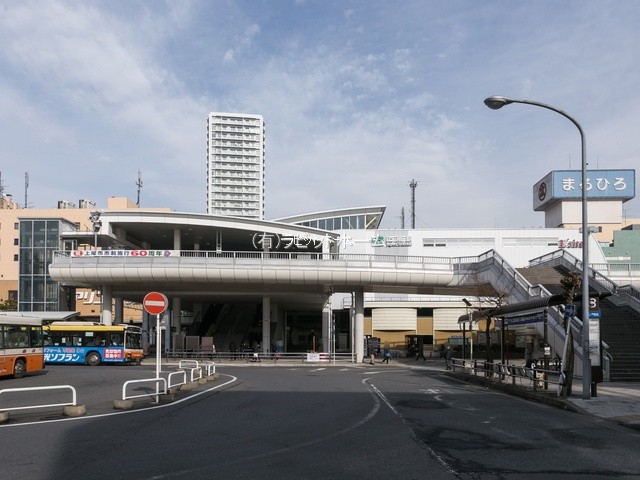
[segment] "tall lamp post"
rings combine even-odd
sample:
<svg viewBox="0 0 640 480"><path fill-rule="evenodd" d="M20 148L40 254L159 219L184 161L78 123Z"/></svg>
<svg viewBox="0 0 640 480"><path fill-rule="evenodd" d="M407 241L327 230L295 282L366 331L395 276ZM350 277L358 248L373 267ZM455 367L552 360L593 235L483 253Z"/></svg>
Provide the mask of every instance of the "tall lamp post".
<svg viewBox="0 0 640 480"><path fill-rule="evenodd" d="M582 172L582 195L581 197L582 207L582 312L581 316L582 322L583 372L582 399L589 399L591 396L591 369L590 352L589 329L589 295L588 256L588 234L587 211L587 176L586 145L585 136L582 127L575 119L565 112L552 106L546 104L533 101L512 99L504 96L491 96L484 100L485 105L490 108L496 110L512 103L518 103L531 105L541 107L555 112L563 116L572 122L577 128L580 134L581 140Z"/></svg>
<svg viewBox="0 0 640 480"><path fill-rule="evenodd" d="M97 243L98 243L97 239L98 233L101 227L102 222L100 219L101 215L99 211L93 211L95 212L91 212L89 219L92 223L92 226L94 234L94 250L97 250Z"/></svg>

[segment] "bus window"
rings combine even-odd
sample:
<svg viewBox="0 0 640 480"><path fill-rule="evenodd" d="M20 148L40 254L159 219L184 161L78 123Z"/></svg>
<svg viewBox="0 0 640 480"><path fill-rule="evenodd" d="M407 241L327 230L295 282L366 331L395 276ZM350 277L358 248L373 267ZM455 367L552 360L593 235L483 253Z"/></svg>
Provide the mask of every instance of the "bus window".
<svg viewBox="0 0 640 480"><path fill-rule="evenodd" d="M127 331L126 339L126 343L125 347L129 349L142 349L141 334L138 332Z"/></svg>
<svg viewBox="0 0 640 480"><path fill-rule="evenodd" d="M83 332L73 332L72 335L72 345L75 346L83 346L86 344Z"/></svg>
<svg viewBox="0 0 640 480"><path fill-rule="evenodd" d="M0 326L0 349L6 348L5 347L5 328L4 326Z"/></svg>
<svg viewBox="0 0 640 480"><path fill-rule="evenodd" d="M121 332L113 332L110 334L109 345L114 346L122 346L123 344L123 333Z"/></svg>
<svg viewBox="0 0 640 480"><path fill-rule="evenodd" d="M25 326L12 325L7 327L8 347L11 348L23 348L28 347L29 340L28 339L27 327Z"/></svg>
<svg viewBox="0 0 640 480"><path fill-rule="evenodd" d="M33 347L39 347L43 346L43 336L42 327L32 326L30 328L30 346Z"/></svg>

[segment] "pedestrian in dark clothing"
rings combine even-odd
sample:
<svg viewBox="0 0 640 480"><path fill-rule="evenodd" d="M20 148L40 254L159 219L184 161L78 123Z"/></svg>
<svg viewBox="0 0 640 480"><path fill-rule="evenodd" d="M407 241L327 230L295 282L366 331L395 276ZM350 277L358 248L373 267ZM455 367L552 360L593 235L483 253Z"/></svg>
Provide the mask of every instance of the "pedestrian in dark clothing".
<svg viewBox="0 0 640 480"><path fill-rule="evenodd" d="M447 345L445 349L445 356L444 354L446 365L446 370L451 370L452 367L453 349L451 345Z"/></svg>
<svg viewBox="0 0 640 480"><path fill-rule="evenodd" d="M383 351L383 359L381 363L389 363L391 357L389 345L390 344L386 343L385 344Z"/></svg>
<svg viewBox="0 0 640 480"><path fill-rule="evenodd" d="M419 360L421 358L424 360L422 361L426 361L426 358L424 354L424 341L421 339L419 339L418 344L417 350L418 352L416 359L417 360Z"/></svg>

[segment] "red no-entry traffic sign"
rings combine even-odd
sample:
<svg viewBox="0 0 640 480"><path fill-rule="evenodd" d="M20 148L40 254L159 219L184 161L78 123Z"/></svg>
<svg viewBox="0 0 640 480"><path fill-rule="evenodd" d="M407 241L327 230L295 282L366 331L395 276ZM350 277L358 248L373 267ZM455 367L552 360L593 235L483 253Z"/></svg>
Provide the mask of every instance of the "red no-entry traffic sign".
<svg viewBox="0 0 640 480"><path fill-rule="evenodd" d="M158 315L164 312L168 305L168 301L167 297L163 294L158 292L151 292L146 294L143 301L143 307L149 314Z"/></svg>

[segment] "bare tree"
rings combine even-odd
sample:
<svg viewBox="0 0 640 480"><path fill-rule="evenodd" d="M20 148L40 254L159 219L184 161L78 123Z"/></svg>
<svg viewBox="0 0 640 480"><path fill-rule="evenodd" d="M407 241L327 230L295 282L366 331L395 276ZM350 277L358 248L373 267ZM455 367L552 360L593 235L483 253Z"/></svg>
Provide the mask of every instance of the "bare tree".
<svg viewBox="0 0 640 480"><path fill-rule="evenodd" d="M489 309L489 312L499 307L506 305L509 296L509 292L498 290L491 286L491 285L480 283L477 277L475 282L476 292L476 300L481 309ZM490 333L492 325L492 317L487 315L484 332L485 334L486 360L489 364L493 362L493 357L491 347Z"/></svg>

